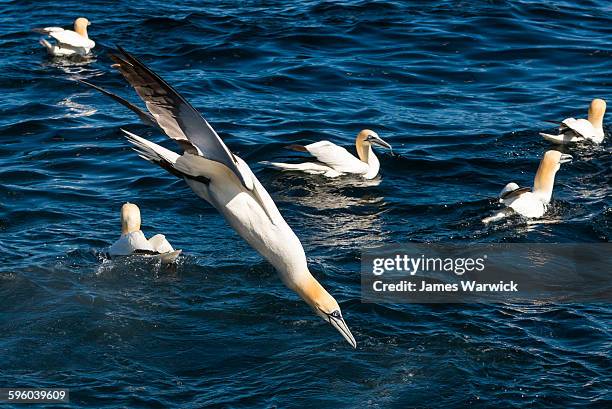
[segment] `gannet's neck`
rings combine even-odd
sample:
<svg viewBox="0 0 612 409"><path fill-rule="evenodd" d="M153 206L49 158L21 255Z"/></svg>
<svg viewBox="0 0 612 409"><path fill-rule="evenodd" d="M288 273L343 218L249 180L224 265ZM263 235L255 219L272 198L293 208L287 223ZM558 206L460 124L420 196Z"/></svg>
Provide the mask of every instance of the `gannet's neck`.
<svg viewBox="0 0 612 409"><path fill-rule="evenodd" d="M589 115L588 120L598 132L603 132L603 117L599 117L592 115L589 111Z"/></svg>
<svg viewBox="0 0 612 409"><path fill-rule="evenodd" d="M365 161L369 166L369 170L364 176L364 178L369 179L376 177L379 171L380 167L380 163L370 144L367 150L367 160Z"/></svg>
<svg viewBox="0 0 612 409"><path fill-rule="evenodd" d="M140 231L141 224L141 220L140 211L137 205L128 202L123 205L121 211L121 228L122 234L128 234L134 232Z"/></svg>
<svg viewBox="0 0 612 409"><path fill-rule="evenodd" d="M359 135L356 141L356 148L359 159L363 162L367 163L369 167L367 173L363 177L367 179L371 179L377 176L380 167L380 163L372 148L372 145L369 143L364 141Z"/></svg>
<svg viewBox="0 0 612 409"><path fill-rule="evenodd" d="M365 143L362 139L358 137L355 144L357 153L360 160L366 163L368 163L369 157L371 153L373 154L370 143Z"/></svg>
<svg viewBox="0 0 612 409"><path fill-rule="evenodd" d="M605 114L606 104L604 100L600 99L594 99L591 103L589 107L588 114L588 120L593 126L597 131L603 133L603 118Z"/></svg>
<svg viewBox="0 0 612 409"><path fill-rule="evenodd" d="M82 23L81 21L77 20L74 25L74 31L78 34L87 39L88 39L87 24Z"/></svg>
<svg viewBox="0 0 612 409"><path fill-rule="evenodd" d="M542 160L539 166L534 179L533 192L543 203L548 204L551 199L554 186L555 175L558 169L558 164L546 160Z"/></svg>
<svg viewBox="0 0 612 409"><path fill-rule="evenodd" d="M312 275L309 271L307 271L300 274L300 279L288 285L307 303L316 311L323 306L320 304L331 296L325 289Z"/></svg>

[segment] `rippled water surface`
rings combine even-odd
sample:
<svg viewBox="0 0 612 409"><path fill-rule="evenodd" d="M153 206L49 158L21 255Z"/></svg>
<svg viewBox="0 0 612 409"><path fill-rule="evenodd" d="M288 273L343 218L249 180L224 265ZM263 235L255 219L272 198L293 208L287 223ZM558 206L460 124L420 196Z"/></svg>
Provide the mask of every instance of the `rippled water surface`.
<svg viewBox="0 0 612 409"><path fill-rule="evenodd" d="M583 115L591 98L612 99L612 7L609 2L520 1L302 2L115 1L0 1L0 386L69 387L73 405L97 407L394 407L611 407L611 307L599 304L469 305L380 305L360 303L360 249L387 243L416 242L609 242L612 233L610 138L600 146L573 147L574 162L559 170L551 212L534 224L515 217L487 228L479 220L498 208L493 198L508 181L529 185L543 152L550 146L537 135L553 126L543 121ZM233 151L249 163L305 246L313 273L339 301L359 345L355 351L278 280L272 267L231 231L221 217L181 181L136 157L119 131L122 126L174 149L158 131L140 124L131 112L74 81L84 78L133 99L135 94L111 67L108 53L116 43L141 57L200 109ZM259 161L295 158L284 145L329 139L350 148L358 130L371 127L394 146L395 155L379 150L383 176L371 182L284 173L262 167ZM118 210L125 200L140 204L146 233L163 232L184 254L177 267L107 261L101 253L118 237ZM81 14L93 21L88 31L97 44L94 59L79 64L48 60L30 28L53 25L69 26Z"/></svg>

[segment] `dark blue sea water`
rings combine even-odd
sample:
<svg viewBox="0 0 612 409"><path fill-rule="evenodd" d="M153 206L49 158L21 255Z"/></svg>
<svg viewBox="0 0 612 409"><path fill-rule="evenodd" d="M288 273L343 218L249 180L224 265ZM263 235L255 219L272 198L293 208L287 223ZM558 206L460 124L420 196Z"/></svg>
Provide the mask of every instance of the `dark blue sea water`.
<svg viewBox="0 0 612 409"><path fill-rule="evenodd" d="M612 6L607 1L506 1L328 2L102 1L0 1L0 374L0 386L70 387L72 407L316 407L320 408L577 407L611 407L612 308L607 304L387 305L365 304L360 301L360 257L362 248L401 242L609 242L612 230L610 138L600 146L573 148L574 162L559 170L551 212L534 224L515 218L487 228L479 220L497 208L494 198L507 181L529 186L542 153L550 146L537 135L553 126L543 121L584 115L592 97L612 99ZM133 113L73 81L84 78L137 101L106 55L116 43L141 57L200 109L233 151L249 163L303 243L313 273L337 298L359 345L355 351L278 280L273 269L226 225L223 219L181 181L136 157L119 131L122 126L158 142L167 140L159 131L141 125ZM357 132L368 126L394 145L397 156L381 151L382 177L371 183L278 172L257 163L291 157L283 145L329 139L350 148ZM162 232L185 253L177 267L110 262L101 254L118 236L118 210L125 200L140 205L146 234ZM97 43L94 60L80 64L48 60L31 28L51 25L70 26L77 15L91 19L90 35Z"/></svg>

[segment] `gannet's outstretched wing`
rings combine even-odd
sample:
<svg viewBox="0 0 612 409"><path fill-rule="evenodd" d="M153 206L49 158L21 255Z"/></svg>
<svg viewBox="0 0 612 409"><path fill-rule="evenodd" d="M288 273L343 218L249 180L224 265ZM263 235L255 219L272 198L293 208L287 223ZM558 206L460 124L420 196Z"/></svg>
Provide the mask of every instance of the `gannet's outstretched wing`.
<svg viewBox="0 0 612 409"><path fill-rule="evenodd" d="M241 171L238 161L207 121L173 88L141 62L123 49L118 47L119 55L110 55L117 64L115 65L145 103L148 109L157 123L169 137L177 141L185 151L202 156L207 159L223 164L236 175L245 188L253 190L253 182L247 172Z"/></svg>

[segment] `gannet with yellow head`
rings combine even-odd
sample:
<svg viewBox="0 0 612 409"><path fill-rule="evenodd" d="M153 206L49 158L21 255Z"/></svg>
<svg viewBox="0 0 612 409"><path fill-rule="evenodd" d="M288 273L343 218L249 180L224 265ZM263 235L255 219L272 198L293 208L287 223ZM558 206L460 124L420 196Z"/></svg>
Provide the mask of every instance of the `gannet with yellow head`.
<svg viewBox="0 0 612 409"><path fill-rule="evenodd" d="M572 156L560 152L555 150L548 150L544 155L540 163L534 179L534 183L532 188L522 188L517 184L513 182L506 185L502 190L500 194L500 203L504 204L507 208L490 217L483 219L484 224L499 220L515 212L527 218L538 218L544 215L551 200L554 186L555 176L561 164L571 162Z"/></svg>
<svg viewBox="0 0 612 409"><path fill-rule="evenodd" d="M275 267L285 285L296 292L319 316L336 328L352 346L356 348L356 342L343 317L338 303L313 276L309 270L304 250L299 240L281 215L271 197L245 162L231 152L207 121L175 90L135 57L119 47L118 54L110 56L119 70L145 103L151 115L143 112L136 106L108 91L101 90L107 95L134 111L147 122L154 121L170 138L175 140L184 151L181 155L129 132L123 131L141 157L161 167L177 177L184 179L194 192L218 210L232 228L247 242Z"/></svg>
<svg viewBox="0 0 612 409"><path fill-rule="evenodd" d="M50 27L34 29L37 32L48 35L55 39L57 43L51 44L44 38L40 40L40 44L44 46L49 54L53 56L73 56L75 55L84 56L88 55L95 46L95 42L88 38L87 28L90 24L89 20L83 17L78 17L74 23L74 31L70 30L66 30L60 27Z"/></svg>
<svg viewBox="0 0 612 409"><path fill-rule="evenodd" d="M309 153L315 157L319 162L308 162L295 164L272 162L262 162L280 169L302 171L311 174L320 174L329 177L337 177L346 174L356 174L361 176L366 179L372 179L377 176L380 168L380 163L374 152L372 145L378 145L391 150L391 145L380 138L376 132L368 129L364 129L358 133L355 144L358 158L351 154L346 149L326 140L303 146L301 145L290 145L287 148L292 150Z"/></svg>
<svg viewBox="0 0 612 409"><path fill-rule="evenodd" d="M168 259L174 260L180 254L180 250L175 251L163 234L158 234L147 240L144 234L141 230L141 217L140 210L137 205L128 202L123 205L121 209L121 236L110 248L108 253L112 256L126 256L136 254L156 255L171 254Z"/></svg>
<svg viewBox="0 0 612 409"><path fill-rule="evenodd" d="M559 134L555 135L540 133L545 139L558 144L564 144L583 141L590 141L598 144L602 142L604 138L603 121L606 109L606 102L602 99L594 99L589 106L588 115L588 119L582 119L568 118L562 121L559 127Z"/></svg>

